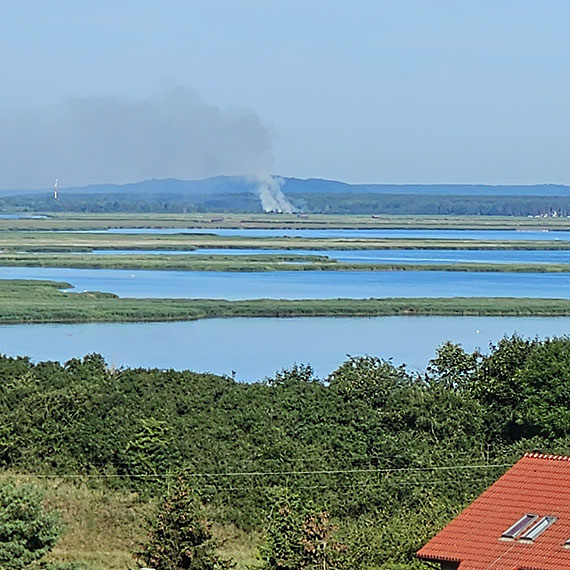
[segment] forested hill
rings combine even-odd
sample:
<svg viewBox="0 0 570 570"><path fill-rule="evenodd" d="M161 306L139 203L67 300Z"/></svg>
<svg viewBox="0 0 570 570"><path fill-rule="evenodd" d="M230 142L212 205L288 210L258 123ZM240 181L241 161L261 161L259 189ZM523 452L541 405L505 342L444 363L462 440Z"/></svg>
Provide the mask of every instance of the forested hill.
<svg viewBox="0 0 570 570"><path fill-rule="evenodd" d="M264 187L276 193L282 192L289 203L291 211L311 214L324 213L330 214L461 215L567 216L570 212L570 186L547 184L529 186L513 185L457 185L435 184L399 185L375 184L355 185L337 181L316 179L279 178L280 183ZM220 176L203 180L182 180L172 179L148 180L126 184L100 184L81 187L60 187L58 199L54 199L53 192L49 187L38 190L0 190L0 211L73 212L105 213L110 212L159 212L182 213L186 212L255 213L263 211L259 195L259 186L255 179L241 176Z"/></svg>
<svg viewBox="0 0 570 570"><path fill-rule="evenodd" d="M286 194L398 194L412 195L499 196L570 196L570 186L555 184L517 185L449 184L351 184L339 181L316 178L303 179L287 177L279 177L283 182L282 190ZM194 195L210 195L256 193L256 183L254 179L242 176L218 176L201 180L152 179L126 184L95 184L78 187L65 187L60 190L65 194L87 194L126 195L153 194L189 196ZM33 194L52 193L51 187L40 189L0 190L0 196L11 196Z"/></svg>
<svg viewBox="0 0 570 570"><path fill-rule="evenodd" d="M350 184L342 182L322 179L308 179L286 178L283 190L286 194L305 193L335 193L417 195L492 196L570 196L570 186L551 184L525 185L493 185L471 184Z"/></svg>

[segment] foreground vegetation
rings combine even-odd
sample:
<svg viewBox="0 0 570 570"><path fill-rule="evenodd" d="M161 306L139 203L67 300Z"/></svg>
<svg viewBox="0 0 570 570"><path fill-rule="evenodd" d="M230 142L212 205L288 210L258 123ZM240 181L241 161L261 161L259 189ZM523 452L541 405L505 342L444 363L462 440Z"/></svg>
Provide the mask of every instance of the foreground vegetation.
<svg viewBox="0 0 570 570"><path fill-rule="evenodd" d="M467 353L452 343L442 346L424 374L418 375L374 357L350 358L326 379L315 378L309 366L297 366L259 384L240 384L227 377L168 370L109 369L98 354L60 364L52 362L33 364L27 359L0 357L0 462L3 480L32 481L47 492L47 506L62 511L67 531L51 555L53 560L84 562L96 570L125 568L144 537L144 521L179 477L198 496L218 538L231 539L221 550L224 556L237 552L243 563L255 563L255 545L265 544L260 563L265 569L271 558L266 551L284 517L308 506L331 517L343 555L335 566L342 570L421 568L413 554L423 543L527 451L570 453L570 340L565 338L538 341L514 337L502 340L486 355Z"/></svg>
<svg viewBox="0 0 570 570"><path fill-rule="evenodd" d="M212 299L142 299L120 298L113 294L96 292L66 292L61 290L71 287L68 283L28 280L0 280L0 324L28 323L117 322L191 320L207 318L263 317L362 317L404 315L482 316L570 316L570 299L513 298L415 298L279 300L263 299L236 301Z"/></svg>

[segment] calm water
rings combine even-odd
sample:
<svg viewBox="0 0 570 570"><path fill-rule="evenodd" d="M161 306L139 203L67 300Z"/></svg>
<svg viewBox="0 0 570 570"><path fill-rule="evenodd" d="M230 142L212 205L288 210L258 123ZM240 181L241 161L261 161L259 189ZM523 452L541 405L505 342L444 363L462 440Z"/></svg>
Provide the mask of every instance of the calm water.
<svg viewBox="0 0 570 570"><path fill-rule="evenodd" d="M78 230L79 233L166 234L179 234L183 233L200 234L213 234L221 236L264 237L293 237L316 238L409 238L432 239L468 239L491 240L555 240L570 241L570 231L528 231L506 230L454 230L390 229L251 229L236 229L156 228L115 228L104 230Z"/></svg>
<svg viewBox="0 0 570 570"><path fill-rule="evenodd" d="M89 290L115 293L121 297L142 298L211 298L237 300L262 298L285 299L369 298L376 297L518 297L570 298L570 273L547 274L529 273L497 273L412 271L406 272L288 271L252 273L238 272L148 271L11 267L1 267L0 278L9 279L41 279L70 282L79 291Z"/></svg>
<svg viewBox="0 0 570 570"><path fill-rule="evenodd" d="M121 255L158 255L162 254L169 255L266 255L270 254L281 255L322 255L338 261L358 263L411 263L415 264L468 262L485 263L570 263L570 250L469 250L351 250L343 251L321 250L278 250L242 249L200 249L192 251L145 250L94 250L92 254ZM86 255L82 251L79 255Z"/></svg>
<svg viewBox="0 0 570 570"><path fill-rule="evenodd" d="M295 363L310 363L321 377L328 375L350 355L368 354L393 359L394 364L406 363L412 370L423 370L437 347L446 340L461 343L466 349L487 348L489 343L516 332L524 336L541 337L570 334L570 318L433 317L385 317L381 318L221 319L172 323L33 325L0 326L0 352L9 355L29 355L35 360L66 360L93 352L101 352L110 365L187 369L233 375L244 381L259 380ZM123 297L217 298L232 299L277 298L292 299L314 298L425 297L484 296L570 298L570 274L479 273L465 272L288 272L248 273L32 268L0 268L0 279L46 279L73 283L76 291L91 290L111 292ZM188 254L252 255L265 253L323 255L346 262L427 263L478 262L513 263L570 262L570 251L474 251L440 250L304 251L256 250L199 250ZM262 237L267 236L432 238L504 240L570 240L570 232L421 230L130 230L109 230L116 233L215 233L219 235Z"/></svg>
<svg viewBox="0 0 570 570"><path fill-rule="evenodd" d="M223 319L169 323L44 325L22 325L0 326L0 352L9 355L28 355L34 360L56 360L61 362L93 352L101 353L112 366L149 367L187 369L231 375L233 370L238 380L249 381L259 380L295 363L310 363L320 377L325 377L343 362L348 354L353 356L369 354L392 360L396 364L406 363L412 370L423 370L439 345L447 340L462 344L469 352L477 347L486 350L489 344L515 332L528 337L562 336L570 334L570 319L556 318L437 317L385 317L377 318Z"/></svg>
<svg viewBox="0 0 570 570"><path fill-rule="evenodd" d="M45 219L48 217L44 215L33 215L25 214L5 213L0 213L0 219Z"/></svg>

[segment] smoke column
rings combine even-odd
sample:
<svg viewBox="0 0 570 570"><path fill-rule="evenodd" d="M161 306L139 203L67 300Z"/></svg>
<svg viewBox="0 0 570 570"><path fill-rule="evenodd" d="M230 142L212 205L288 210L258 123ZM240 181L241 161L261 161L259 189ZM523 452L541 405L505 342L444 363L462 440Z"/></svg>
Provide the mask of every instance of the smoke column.
<svg viewBox="0 0 570 570"><path fill-rule="evenodd" d="M56 176L64 177L68 186L113 182L118 184L153 178L197 179L224 174L234 175L268 173L273 169L272 133L252 111L241 109L223 109L205 102L190 90L179 87L159 92L148 99L139 100L114 96L86 97L65 101L42 108L23 108L18 111L0 106L0 188L42 188Z"/></svg>
<svg viewBox="0 0 570 570"><path fill-rule="evenodd" d="M153 178L197 179L226 174L247 176L254 186L264 211L290 213L296 211L282 192L283 179L269 175L274 166L271 132L252 111L220 109L203 101L193 92L183 87L162 91L145 100L107 96L73 99L41 109L21 109L19 113L0 107L0 188L42 188L56 173L64 176L69 186L111 182L117 184ZM57 144L54 144L53 132L57 133Z"/></svg>
<svg viewBox="0 0 570 570"><path fill-rule="evenodd" d="M292 213L296 210L286 198L281 189L284 183L283 179L275 176L267 175L255 176L256 188L262 207L265 212L285 213Z"/></svg>

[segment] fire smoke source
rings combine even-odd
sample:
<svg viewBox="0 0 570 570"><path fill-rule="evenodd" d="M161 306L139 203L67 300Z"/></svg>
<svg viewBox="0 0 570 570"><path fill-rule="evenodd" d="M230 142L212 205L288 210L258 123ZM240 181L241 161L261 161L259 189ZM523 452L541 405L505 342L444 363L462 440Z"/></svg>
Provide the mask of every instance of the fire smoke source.
<svg viewBox="0 0 570 570"><path fill-rule="evenodd" d="M256 189L260 199L262 207L265 212L282 213L292 213L296 210L286 198L281 189L284 183L284 179L273 176L257 176L256 181L257 185Z"/></svg>

